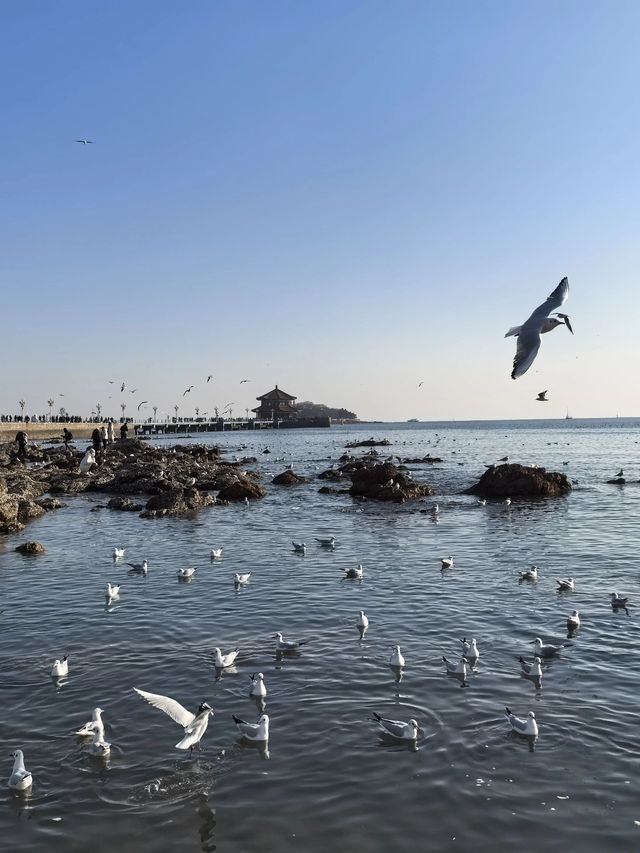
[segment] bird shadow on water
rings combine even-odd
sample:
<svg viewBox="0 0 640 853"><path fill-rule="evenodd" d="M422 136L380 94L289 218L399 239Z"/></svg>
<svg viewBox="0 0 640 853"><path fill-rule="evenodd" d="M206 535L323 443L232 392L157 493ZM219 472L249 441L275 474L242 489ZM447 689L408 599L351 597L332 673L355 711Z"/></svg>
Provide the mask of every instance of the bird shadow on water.
<svg viewBox="0 0 640 853"><path fill-rule="evenodd" d="M529 752L533 753L535 750L535 745L537 741L537 737L530 735L522 734L512 730L505 736L511 741L522 745L527 744Z"/></svg>

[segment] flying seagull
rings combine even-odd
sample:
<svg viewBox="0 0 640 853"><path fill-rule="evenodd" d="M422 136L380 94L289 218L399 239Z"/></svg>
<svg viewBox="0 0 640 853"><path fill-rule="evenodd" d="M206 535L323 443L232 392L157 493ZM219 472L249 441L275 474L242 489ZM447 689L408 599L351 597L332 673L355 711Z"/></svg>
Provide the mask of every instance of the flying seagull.
<svg viewBox="0 0 640 853"><path fill-rule="evenodd" d="M206 702L202 702L195 713L191 713L178 702L172 698L147 692L134 687L133 690L151 705L163 711L184 729L185 736L175 745L177 749L192 749L198 746L207 729L209 718L214 712L213 708Z"/></svg>
<svg viewBox="0 0 640 853"><path fill-rule="evenodd" d="M123 393L126 387L126 383L124 382L122 382L121 389L121 393Z"/></svg>
<svg viewBox="0 0 640 853"><path fill-rule="evenodd" d="M546 390L538 393L536 400L542 402L547 402L548 400L547 395L548 391Z"/></svg>
<svg viewBox="0 0 640 853"><path fill-rule="evenodd" d="M183 393L183 397L192 390L193 386L194 387L196 386L190 385Z"/></svg>
<svg viewBox="0 0 640 853"><path fill-rule="evenodd" d="M244 379L240 381L240 384L243 384L248 382L252 380L249 379Z"/></svg>
<svg viewBox="0 0 640 853"><path fill-rule="evenodd" d="M213 377L213 375L208 375L207 380L207 384Z"/></svg>
<svg viewBox="0 0 640 853"><path fill-rule="evenodd" d="M138 389L129 389L129 390L131 394L135 394L137 390Z"/></svg>
<svg viewBox="0 0 640 853"><path fill-rule="evenodd" d="M421 381L420 383L419 381L418 388L422 387L422 386L424 383L424 381Z"/></svg>
<svg viewBox="0 0 640 853"><path fill-rule="evenodd" d="M143 405L148 404L149 401L143 401L138 405L137 410L140 411L140 409Z"/></svg>
<svg viewBox="0 0 640 853"><path fill-rule="evenodd" d="M83 139L79 139L73 140L76 142L74 143L79 143L84 145L89 144L93 144L93 141L85 138L81 138Z"/></svg>
<svg viewBox="0 0 640 853"><path fill-rule="evenodd" d="M517 347L511 378L516 379L524 374L530 368L536 357L541 343L540 334L553 330L556 326L564 324L564 320L551 318L550 314L564 303L568 297L569 289L568 277L565 277L545 301L536 309L522 326L511 327L504 337L517 336Z"/></svg>

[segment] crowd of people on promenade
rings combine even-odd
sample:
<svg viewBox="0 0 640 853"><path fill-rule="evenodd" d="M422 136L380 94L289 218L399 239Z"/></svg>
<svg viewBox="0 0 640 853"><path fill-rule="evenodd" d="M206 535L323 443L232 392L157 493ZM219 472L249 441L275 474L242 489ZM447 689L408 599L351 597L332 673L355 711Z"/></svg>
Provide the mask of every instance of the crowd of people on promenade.
<svg viewBox="0 0 640 853"><path fill-rule="evenodd" d="M95 452L96 460L99 464L109 444L114 444L116 433L116 426L113 418L109 418L93 430L91 436L92 447ZM14 447L11 455L12 459L27 462L29 439L25 429L18 429L14 441ZM72 431L65 425L62 431L61 438L67 450L74 437ZM127 439L129 430L128 424L126 420L119 425L119 436L121 440ZM26 426L31 420L27 418L23 422L13 421L17 423L22 423ZM77 421L66 421L65 423L74 423Z"/></svg>

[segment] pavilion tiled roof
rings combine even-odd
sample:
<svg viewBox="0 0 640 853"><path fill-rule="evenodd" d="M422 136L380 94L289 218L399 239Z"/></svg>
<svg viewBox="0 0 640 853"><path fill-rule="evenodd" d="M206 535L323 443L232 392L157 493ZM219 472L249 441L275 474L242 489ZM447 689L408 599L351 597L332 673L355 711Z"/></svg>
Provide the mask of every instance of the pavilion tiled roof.
<svg viewBox="0 0 640 853"><path fill-rule="evenodd" d="M270 391L263 395L257 397L256 399L260 401L264 400L269 401L273 401L277 400L284 401L293 401L297 398L283 391L276 385L274 389Z"/></svg>

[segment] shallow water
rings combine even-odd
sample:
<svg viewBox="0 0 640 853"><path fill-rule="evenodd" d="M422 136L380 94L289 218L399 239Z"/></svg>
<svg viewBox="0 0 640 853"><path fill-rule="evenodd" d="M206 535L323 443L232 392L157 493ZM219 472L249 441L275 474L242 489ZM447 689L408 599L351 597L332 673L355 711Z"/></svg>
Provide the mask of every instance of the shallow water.
<svg viewBox="0 0 640 853"><path fill-rule="evenodd" d="M21 536L0 538L1 761L9 778L12 750L20 746L35 780L30 798L1 794L0 845L23 851L223 851L229 853L346 850L362 853L427 850L564 851L570 845L589 853L638 849L640 810L638 802L637 615L612 612L607 596L614 588L639 603L640 483L615 488L603 483L621 467L638 481L639 424L621 421L517 424L382 425L262 434L217 434L212 441L259 457L258 470L279 473L282 455L301 473L316 474L354 437L387 436L394 444L385 453L441 455L442 466L410 466L415 476L438 489L439 521L416 511L425 504L390 507L317 493L321 481L293 488L273 487L260 503L207 510L194 520L143 521L128 513L90 512L100 496L70 498L68 507L32 523ZM494 460L508 453L513 461L533 462L568 473L579 483L567 499L478 506L476 499L459 494ZM176 724L131 692L132 686L173 696L192 710L205 698L216 708L200 754L184 755L173 749L182 733ZM248 694L249 674L259 669L266 677L271 730L268 758L238 740L230 715L258 718ZM416 751L380 740L371 712L406 719L415 716L427 733ZM101 705L113 751L107 763L91 759L73 732ZM533 637L566 644L559 658L546 664L541 690L519 675L518 655L530 656ZM456 657L462 636L477 637L482 658L466 689L444 673L440 656ZM502 713L506 704L522 716L534 709L541 731L535 746L511 736ZM274 631L310 639L299 655L276 660L272 637ZM127 546L127 559L149 558L149 577L132 577L110 557L114 545ZM237 670L216 681L211 649L240 647ZM42 540L48 551L42 558L22 558L12 550L24 538ZM400 643L408 663L400 683L385 663L394 643ZM57 687L48 676L52 659L70 654L70 678ZM120 601L106 609L102 592L107 581L123 583ZM518 572L534 562L541 568L538 584L518 584ZM363 583L343 581L341 569L361 562L366 569ZM566 617L575 607L584 621L576 636L567 640ZM360 608L369 615L370 629L361 643L354 624ZM175 570L188 564L200 567L192 583L178 582ZM576 592L557 594L555 577L575 576ZM313 537L333 534L339 542L334 552L317 547ZM250 569L252 583L236 592L232 573ZM442 575L439 557L455 556L455 569ZM291 539L307 542L306 557L292 553ZM224 559L210 563L211 547L224 547Z"/></svg>

